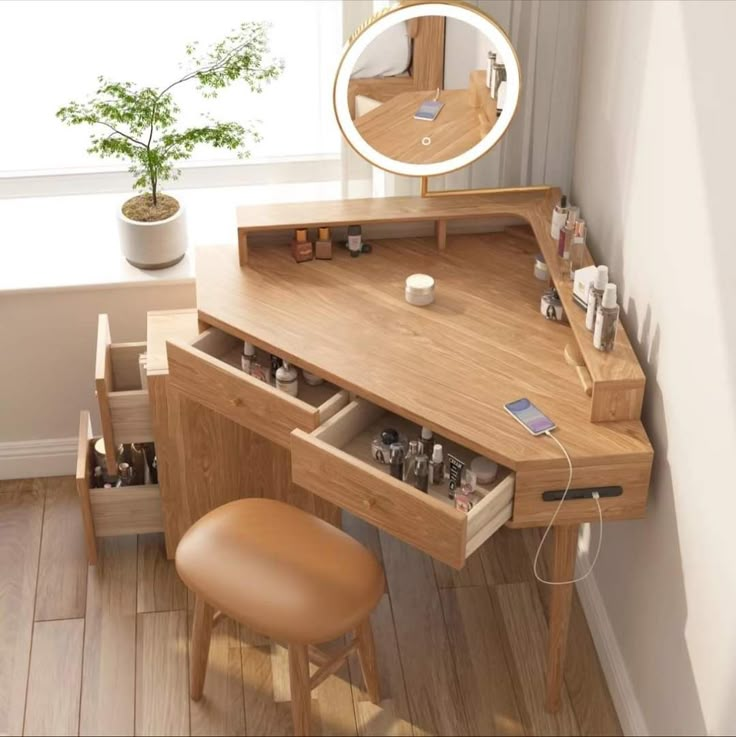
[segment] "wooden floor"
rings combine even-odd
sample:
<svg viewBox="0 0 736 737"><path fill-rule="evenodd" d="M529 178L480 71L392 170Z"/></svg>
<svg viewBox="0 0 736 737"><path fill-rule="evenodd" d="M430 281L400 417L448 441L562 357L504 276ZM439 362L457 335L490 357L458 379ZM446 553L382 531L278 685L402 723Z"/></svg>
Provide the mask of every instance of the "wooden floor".
<svg viewBox="0 0 736 737"><path fill-rule="evenodd" d="M286 652L225 618L215 628L204 697L198 705L188 700L188 633L192 620L189 597L165 556L161 534L101 540L98 567L87 567L73 478L0 482L0 735L98 734L103 735L278 735L291 733ZM368 701L353 661L314 691L313 716L315 735L502 735L588 735L621 734L579 601L575 599L561 712L553 716L544 712L545 597L532 578L530 559L538 539L538 532L501 530L457 573L356 519L348 519L345 528L384 560L389 591L373 616L384 701L377 707Z"/></svg>

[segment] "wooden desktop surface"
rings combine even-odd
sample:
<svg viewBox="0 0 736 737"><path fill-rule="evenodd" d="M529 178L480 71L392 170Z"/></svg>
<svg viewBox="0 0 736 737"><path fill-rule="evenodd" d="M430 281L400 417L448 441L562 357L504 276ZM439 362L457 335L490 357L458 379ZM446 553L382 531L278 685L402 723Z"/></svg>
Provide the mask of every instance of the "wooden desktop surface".
<svg viewBox="0 0 736 737"><path fill-rule="evenodd" d="M534 244L502 233L449 236L447 250L439 252L430 238L410 238L375 241L373 253L354 259L336 246L334 260L294 263L287 245L250 246L248 267L240 269L232 247L210 247L197 250L197 300L200 319L284 357L376 403L514 469L557 468L565 464L556 445L547 438L534 438L504 411L504 403L526 396L559 423L558 436L577 463L591 466L618 463L651 462L652 449L640 421L590 423L590 398L583 393L574 369L564 361L564 346L573 339L570 326L546 321L538 312L543 285L533 277ZM420 309L404 302L404 278L417 271L432 274L437 282L436 304ZM281 224L289 220L282 210Z"/></svg>
<svg viewBox="0 0 736 737"><path fill-rule="evenodd" d="M389 158L406 163L427 164L445 161L460 155L479 143L482 138L478 109L471 106L468 90L441 90L439 100L445 104L434 121L416 120L414 115L424 101L434 99L436 90L401 93L355 120L355 125L359 133L370 146ZM429 136L431 143L425 146L421 140Z"/></svg>

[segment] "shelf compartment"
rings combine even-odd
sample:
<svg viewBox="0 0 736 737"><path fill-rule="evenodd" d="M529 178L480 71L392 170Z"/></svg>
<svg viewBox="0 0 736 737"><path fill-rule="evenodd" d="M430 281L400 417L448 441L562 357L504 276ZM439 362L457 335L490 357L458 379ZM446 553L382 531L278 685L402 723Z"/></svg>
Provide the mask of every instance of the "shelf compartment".
<svg viewBox="0 0 736 737"><path fill-rule="evenodd" d="M240 367L243 341L215 328L209 328L189 344L176 341L167 341L170 385L203 405L285 448L289 447L291 430L298 428L311 432L349 402L348 393L327 382L313 388L300 379L299 396L295 398L243 372Z"/></svg>
<svg viewBox="0 0 736 737"><path fill-rule="evenodd" d="M76 481L84 527L88 557L91 564L96 564L97 558L96 538L100 537L157 532L163 531L163 521L159 485L140 485L108 489L92 487L92 481L95 464L94 445L96 439L92 435L89 411L82 411L80 415L76 475Z"/></svg>
<svg viewBox="0 0 736 737"><path fill-rule="evenodd" d="M480 499L468 514L457 511L447 494L447 484L431 486L428 494L390 476L388 467L375 461L370 454L370 439L384 427L393 427L411 437L418 436L419 427L364 400L357 398L311 434L296 429L291 435L292 477L294 482L455 568L461 568L470 555L511 517L515 478L513 473L502 468L493 484L479 487ZM468 464L475 453L442 439L445 456L452 453Z"/></svg>

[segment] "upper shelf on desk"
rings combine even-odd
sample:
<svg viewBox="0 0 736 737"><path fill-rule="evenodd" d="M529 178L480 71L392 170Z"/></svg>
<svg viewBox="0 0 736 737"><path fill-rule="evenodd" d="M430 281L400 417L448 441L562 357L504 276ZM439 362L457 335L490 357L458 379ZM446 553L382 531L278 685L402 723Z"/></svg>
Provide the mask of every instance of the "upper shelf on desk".
<svg viewBox="0 0 736 737"><path fill-rule="evenodd" d="M231 249L219 247L200 249L197 254L197 301L201 320L256 344L382 406L512 468L561 462L557 447L545 439L533 438L504 411L502 404L526 395L560 423L560 437L576 459L592 464L651 458L651 449L640 421L594 424L589 421L591 400L581 391L574 369L564 362L564 346L571 337L570 327L545 321L539 313L540 283L532 277L534 245L502 233L451 236L446 252L438 252L428 237L373 241L374 253L355 259L336 246L334 260L294 263L287 246L253 246L247 268L238 268ZM430 272L437 281L436 304L423 308L413 307L404 301L404 278L414 272Z"/></svg>

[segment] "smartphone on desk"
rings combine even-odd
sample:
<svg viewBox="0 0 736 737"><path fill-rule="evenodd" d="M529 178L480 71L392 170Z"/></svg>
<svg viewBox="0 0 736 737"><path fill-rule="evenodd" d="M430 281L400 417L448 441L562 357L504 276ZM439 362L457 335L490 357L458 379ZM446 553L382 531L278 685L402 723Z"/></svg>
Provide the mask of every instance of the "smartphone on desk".
<svg viewBox="0 0 736 737"><path fill-rule="evenodd" d="M444 105L444 103L437 100L428 100L423 102L414 115L414 118L418 120L433 121L438 115Z"/></svg>
<svg viewBox="0 0 736 737"><path fill-rule="evenodd" d="M545 415L532 403L526 397L506 404L505 403L504 408L533 435L537 436L543 434L556 428L555 423Z"/></svg>

